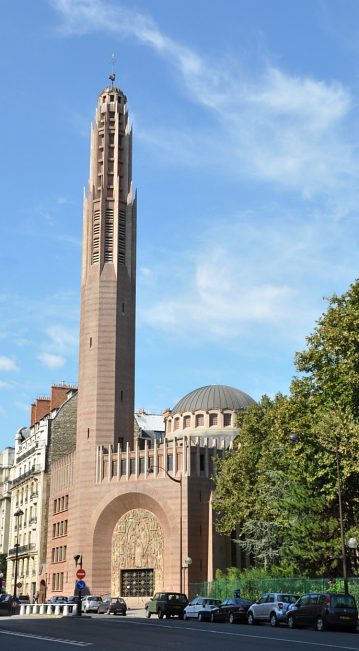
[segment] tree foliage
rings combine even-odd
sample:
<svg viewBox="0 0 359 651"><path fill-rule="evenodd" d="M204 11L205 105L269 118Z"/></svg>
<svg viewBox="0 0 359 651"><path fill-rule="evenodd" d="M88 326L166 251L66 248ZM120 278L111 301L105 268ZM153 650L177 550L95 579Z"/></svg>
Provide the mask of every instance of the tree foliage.
<svg viewBox="0 0 359 651"><path fill-rule="evenodd" d="M293 380L289 397L278 394L273 400L266 396L238 416L240 435L225 459L218 462L214 506L217 512L217 530L230 535L237 531L236 540L240 546L250 552L260 566L282 567L291 573L312 574L341 574L340 532L338 520L338 489L335 456L336 440L339 448L346 536L358 535L357 525L359 514L359 476L358 469L359 447L359 283L355 282L343 296L330 298L328 310L319 320L313 334L307 338L307 349L296 355L295 361L298 374ZM298 436L298 444L292 446L288 437L295 431Z"/></svg>

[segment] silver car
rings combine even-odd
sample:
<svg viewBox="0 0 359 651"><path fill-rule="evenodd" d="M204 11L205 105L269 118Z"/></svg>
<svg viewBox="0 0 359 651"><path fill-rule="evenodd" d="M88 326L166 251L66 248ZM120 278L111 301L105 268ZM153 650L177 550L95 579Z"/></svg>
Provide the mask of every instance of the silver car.
<svg viewBox="0 0 359 651"><path fill-rule="evenodd" d="M185 607L184 612L184 619L195 618L200 621L209 620L210 618L210 614L213 609L217 608L221 601L216 599L213 599L209 597L203 597L197 596Z"/></svg>
<svg viewBox="0 0 359 651"><path fill-rule="evenodd" d="M252 604L248 610L247 617L248 624L254 624L258 622L268 621L272 626L276 626L282 622L286 623L286 615L288 608L298 600L298 595L287 593L266 593L259 598L256 602Z"/></svg>
<svg viewBox="0 0 359 651"><path fill-rule="evenodd" d="M94 612L98 612L99 605L102 601L102 598L99 596L86 595L82 600L82 612L86 613L91 611Z"/></svg>

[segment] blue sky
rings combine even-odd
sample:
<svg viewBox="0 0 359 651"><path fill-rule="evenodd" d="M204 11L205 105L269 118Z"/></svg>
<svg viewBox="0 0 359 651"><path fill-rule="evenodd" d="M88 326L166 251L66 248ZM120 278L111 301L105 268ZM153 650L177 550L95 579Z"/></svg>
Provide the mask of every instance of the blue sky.
<svg viewBox="0 0 359 651"><path fill-rule="evenodd" d="M322 297L345 291L358 275L358 194L359 4L354 0L221 0L123 0L16 0L1 5L0 69L2 82L0 175L2 180L0 323L0 448L13 443L15 430L29 423L30 403L38 396L48 395L51 383L77 381L82 209L83 187L87 185L89 166L89 132L99 93L107 84L112 52L116 54L117 83L127 95L134 131L134 183L138 189L138 264L136 406L159 412L196 387L219 382L238 387L257 399L265 393L287 392L294 372L293 358L327 306Z"/></svg>

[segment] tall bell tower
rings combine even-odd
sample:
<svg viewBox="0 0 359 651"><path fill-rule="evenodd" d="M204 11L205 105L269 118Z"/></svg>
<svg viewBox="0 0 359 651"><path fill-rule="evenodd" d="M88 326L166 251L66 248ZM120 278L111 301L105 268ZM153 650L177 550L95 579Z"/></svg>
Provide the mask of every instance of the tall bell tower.
<svg viewBox="0 0 359 651"><path fill-rule="evenodd" d="M94 449L96 445L132 443L134 427L135 312L136 274L136 198L132 199L132 132L129 126L126 97L120 89L113 85L105 88L99 95L95 121L92 127L90 173L88 193L84 198L83 217L83 248L81 302L77 437L77 452L80 456L80 464L89 464L87 471L95 461ZM115 78L111 75L112 85Z"/></svg>

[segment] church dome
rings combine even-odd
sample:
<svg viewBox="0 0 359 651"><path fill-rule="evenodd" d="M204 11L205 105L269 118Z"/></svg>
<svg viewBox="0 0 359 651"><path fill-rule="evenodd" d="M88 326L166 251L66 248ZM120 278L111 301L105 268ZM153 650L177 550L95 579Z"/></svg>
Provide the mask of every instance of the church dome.
<svg viewBox="0 0 359 651"><path fill-rule="evenodd" d="M195 412L201 410L206 411L215 409L236 411L244 409L255 402L249 395L238 389L224 385L211 385L199 388L189 393L185 396L175 405L171 411L172 414L182 414L186 412Z"/></svg>
<svg viewBox="0 0 359 651"><path fill-rule="evenodd" d="M196 389L185 396L170 410L165 414L165 436L168 441L174 438L189 437L215 440L232 439L238 435L237 413L256 403L249 395L238 389L224 385L211 385Z"/></svg>

